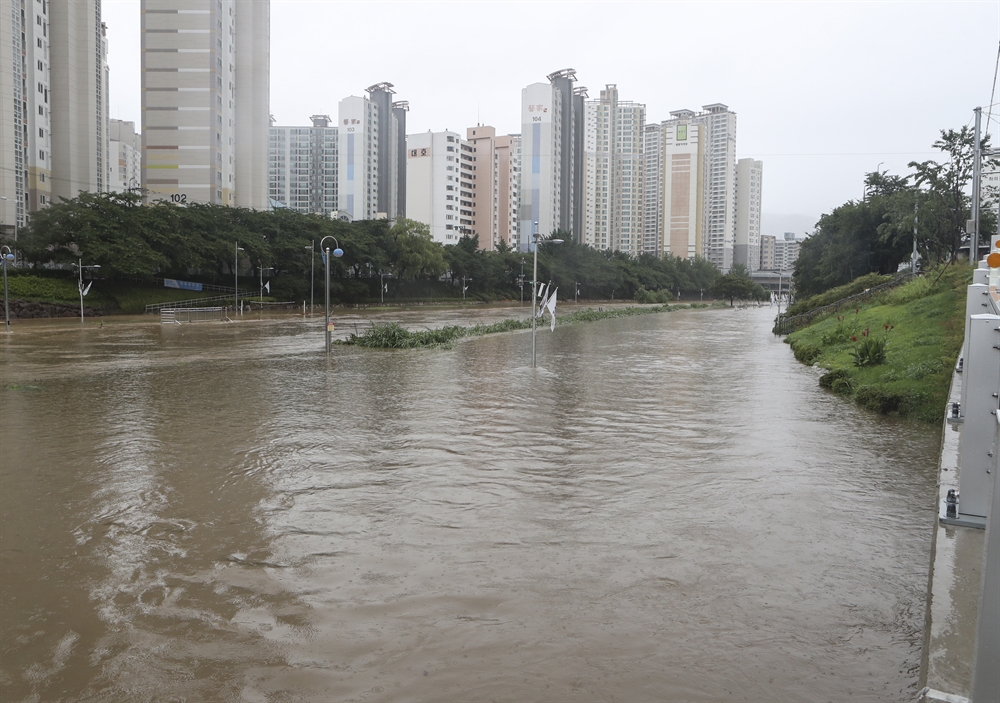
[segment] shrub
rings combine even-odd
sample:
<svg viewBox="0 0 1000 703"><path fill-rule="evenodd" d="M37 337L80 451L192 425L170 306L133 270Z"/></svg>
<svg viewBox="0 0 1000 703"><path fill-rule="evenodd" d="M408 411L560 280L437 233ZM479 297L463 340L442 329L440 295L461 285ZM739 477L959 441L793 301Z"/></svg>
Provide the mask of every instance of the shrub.
<svg viewBox="0 0 1000 703"><path fill-rule="evenodd" d="M857 389L855 399L858 404L867 409L884 414L898 410L900 404L903 399L903 395L898 393L894 393L880 387L868 385L864 385Z"/></svg>
<svg viewBox="0 0 1000 703"><path fill-rule="evenodd" d="M838 380L845 379L849 379L849 375L847 371L843 369L836 369L824 374L819 380L819 386L826 388L832 388L833 383Z"/></svg>
<svg viewBox="0 0 1000 703"><path fill-rule="evenodd" d="M637 303L648 304L663 304L674 300L673 294L666 290L652 291L647 290L641 286L635 293L634 298Z"/></svg>
<svg viewBox="0 0 1000 703"><path fill-rule="evenodd" d="M875 337L867 333L856 346L853 353L854 361L854 365L860 367L867 367L880 365L885 363L886 359L887 338L883 337Z"/></svg>
<svg viewBox="0 0 1000 703"><path fill-rule="evenodd" d="M792 341L791 345L793 353L796 359L807 365L812 365L821 353L821 349L811 344L799 341Z"/></svg>
<svg viewBox="0 0 1000 703"><path fill-rule="evenodd" d="M826 346L845 343L850 341L859 334L859 325L857 319L857 313L852 317L846 317L838 316L838 322L837 326L822 336L822 344Z"/></svg>

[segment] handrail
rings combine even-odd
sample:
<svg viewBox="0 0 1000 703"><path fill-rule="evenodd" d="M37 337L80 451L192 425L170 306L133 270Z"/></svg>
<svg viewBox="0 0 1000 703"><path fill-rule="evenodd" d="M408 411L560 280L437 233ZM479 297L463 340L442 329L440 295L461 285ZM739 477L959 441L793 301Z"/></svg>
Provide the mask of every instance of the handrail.
<svg viewBox="0 0 1000 703"><path fill-rule="evenodd" d="M869 299L884 291L902 284L914 277L913 273L909 271L898 275L891 280L852 296L847 297L828 305L815 308L804 313L790 317L780 314L776 317L773 334L786 335L811 322L821 315L835 312L849 303L855 304Z"/></svg>

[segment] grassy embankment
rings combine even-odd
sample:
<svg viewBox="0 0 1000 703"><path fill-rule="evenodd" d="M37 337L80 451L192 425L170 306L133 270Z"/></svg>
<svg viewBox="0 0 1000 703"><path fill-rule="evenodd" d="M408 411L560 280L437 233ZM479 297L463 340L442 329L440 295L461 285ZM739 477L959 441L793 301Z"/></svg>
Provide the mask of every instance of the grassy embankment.
<svg viewBox="0 0 1000 703"><path fill-rule="evenodd" d="M188 300L222 295L211 291L197 292L141 285L129 282L96 280L84 300L87 307L96 308L106 313L131 314L143 314L147 304ZM79 294L76 279L48 277L21 274L8 276L9 294L12 300L26 300L52 304L79 304Z"/></svg>
<svg viewBox="0 0 1000 703"><path fill-rule="evenodd" d="M787 339L798 361L828 369L819 382L821 386L853 400L862 407L885 414L892 413L929 422L939 422L945 409L952 371L964 336L965 289L971 280L971 269L967 266L952 265L943 270L932 271L904 285L886 292L856 308L832 314L788 335ZM856 292L850 284L839 291L831 291L828 296L845 297Z"/></svg>
<svg viewBox="0 0 1000 703"><path fill-rule="evenodd" d="M491 324L478 324L471 326L447 326L433 330L409 331L397 323L374 324L361 335L351 334L349 338L337 343L374 348L391 348L395 349L412 348L445 347L457 339L531 328L531 323L529 319L510 319ZM629 307L600 310L590 308L557 318L557 324L561 325L615 318L662 313L682 309L717 307L725 307L725 303L704 304L696 303L688 305L665 305L653 307ZM538 325L544 328L549 322L545 318Z"/></svg>

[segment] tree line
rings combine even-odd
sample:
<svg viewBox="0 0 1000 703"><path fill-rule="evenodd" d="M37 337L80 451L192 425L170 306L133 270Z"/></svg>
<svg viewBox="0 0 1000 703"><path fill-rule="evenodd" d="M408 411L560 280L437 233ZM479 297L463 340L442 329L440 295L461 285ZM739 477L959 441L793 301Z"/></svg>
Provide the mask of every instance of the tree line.
<svg viewBox="0 0 1000 703"><path fill-rule="evenodd" d="M970 247L965 224L971 217L970 185L973 171L974 133L967 126L959 130L942 130L933 147L943 153L942 161L909 162L910 174L900 176L878 171L866 174L864 199L849 201L821 217L813 234L802 242L794 269L793 280L797 297L812 296L870 273L890 274L911 257L916 227L917 250L924 262L937 263L956 260L962 247ZM996 213L981 208L980 223L981 243L996 231ZM988 151L989 141L987 136L980 141L983 152ZM998 165L994 160L984 160L984 169Z"/></svg>
<svg viewBox="0 0 1000 703"><path fill-rule="evenodd" d="M380 299L381 274L389 274L387 297L437 297L460 296L463 275L470 297L486 300L515 299L530 288L533 254L501 247L498 251L479 250L477 237L465 237L449 247L433 241L427 225L402 218L392 223L383 220L347 222L285 209L266 211L201 204L177 205L165 202L143 204L141 195L129 193L81 193L77 198L60 202L35 213L19 239L20 255L31 268L66 266L82 258L85 265L100 264L102 277L144 279L166 277L230 285L237 265L235 248L238 244L240 275L257 277L262 269L271 281L272 295L286 299L308 298L312 266L320 289L323 275L318 243L332 235L345 255L331 259L331 293L340 303ZM575 295L577 283L581 297L595 299L690 295L709 290L720 272L707 261L601 251L574 242L564 233L555 232L552 237L565 239L562 244L544 243L539 250L539 280L559 285L562 297Z"/></svg>

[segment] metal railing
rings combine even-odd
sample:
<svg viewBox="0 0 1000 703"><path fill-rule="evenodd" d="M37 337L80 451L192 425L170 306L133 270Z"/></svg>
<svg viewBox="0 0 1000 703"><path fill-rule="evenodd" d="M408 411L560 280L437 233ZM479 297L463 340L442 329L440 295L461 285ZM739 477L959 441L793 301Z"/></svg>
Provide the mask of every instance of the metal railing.
<svg viewBox="0 0 1000 703"><path fill-rule="evenodd" d="M855 295L844 298L831 304L813 309L799 315L789 316L779 314L776 318L773 333L780 335L787 335L801 327L809 324L821 316L833 313L843 308L853 306L871 299L885 291L907 282L913 278L914 274L909 271L898 275L893 279Z"/></svg>
<svg viewBox="0 0 1000 703"><path fill-rule="evenodd" d="M145 307L145 314L155 313L167 309L190 308L203 306L206 303L231 301L235 298L232 294L227 296L221 296L207 297L178 301L174 301L161 303L147 304Z"/></svg>

